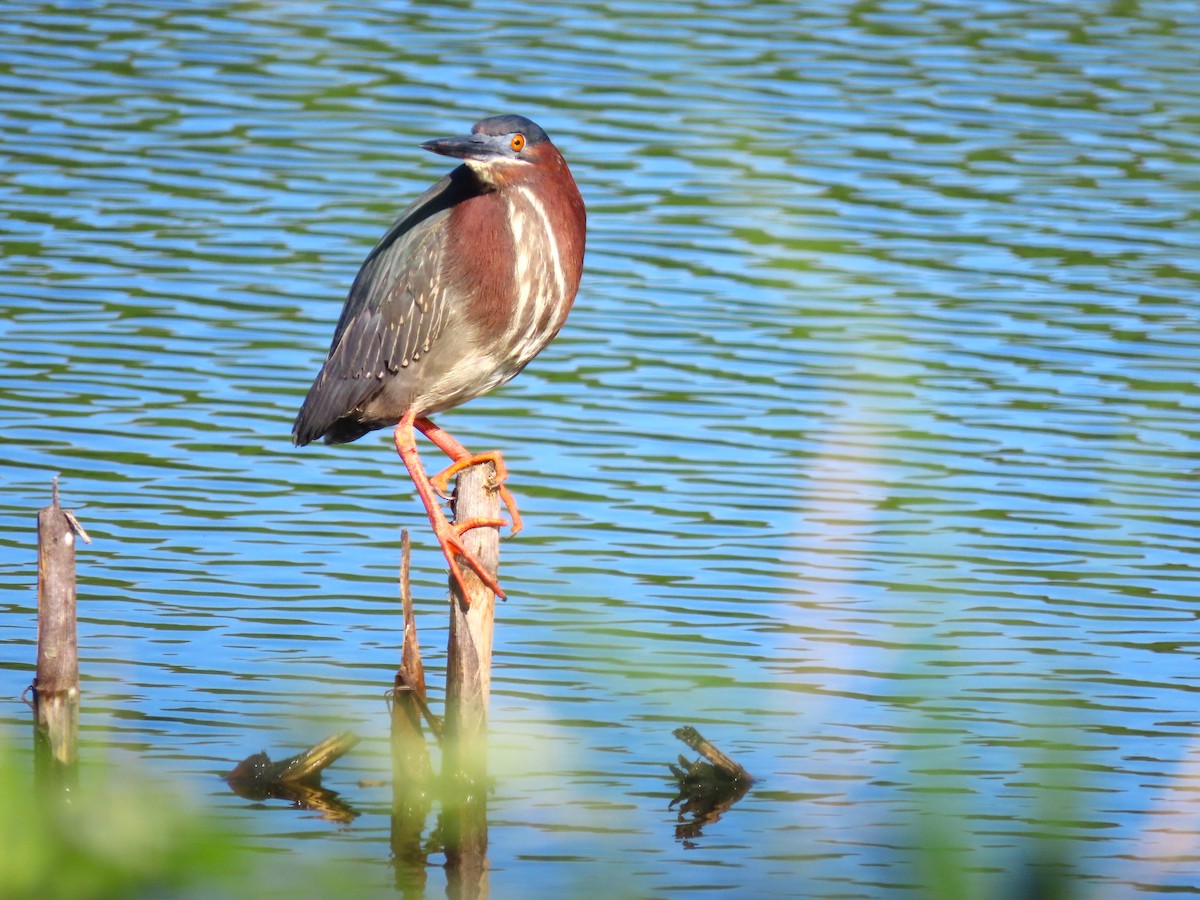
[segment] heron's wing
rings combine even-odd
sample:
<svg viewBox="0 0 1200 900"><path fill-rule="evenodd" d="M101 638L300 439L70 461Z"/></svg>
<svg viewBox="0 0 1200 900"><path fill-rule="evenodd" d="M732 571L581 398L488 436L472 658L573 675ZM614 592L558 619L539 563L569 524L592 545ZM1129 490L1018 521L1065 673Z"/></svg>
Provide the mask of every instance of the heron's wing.
<svg viewBox="0 0 1200 900"><path fill-rule="evenodd" d="M398 219L370 253L356 276L335 331L328 356L307 397L293 427L293 439L301 446L325 434L340 418L347 417L376 394L389 378L425 353L439 334L446 318L440 279L442 236L451 207L462 199L464 188L457 169L428 190Z"/></svg>

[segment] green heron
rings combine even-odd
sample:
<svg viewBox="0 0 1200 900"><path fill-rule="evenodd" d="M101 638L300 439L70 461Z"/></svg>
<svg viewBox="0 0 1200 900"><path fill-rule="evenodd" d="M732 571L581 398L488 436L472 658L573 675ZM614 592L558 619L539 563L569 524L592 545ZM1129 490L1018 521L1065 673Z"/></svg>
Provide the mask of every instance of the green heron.
<svg viewBox="0 0 1200 900"><path fill-rule="evenodd" d="M490 460L496 467L496 481L516 533L522 524L512 495L504 485L507 473L499 451L475 455L427 418L494 389L516 376L559 332L575 299L582 272L586 216L583 200L564 159L540 126L520 115L500 115L476 122L470 135L427 141L420 147L464 162L423 193L398 219L368 255L354 281L337 324L327 358L308 393L293 427L293 440L299 447L323 437L326 443L347 443L377 428L394 425L394 442L421 498L453 577L465 589L456 556L461 558L497 596L505 597L495 578L463 545L460 537L471 528L507 524L500 519L473 519L451 525L438 502L452 476L469 465ZM430 479L416 451L415 428L451 458L453 464Z"/></svg>

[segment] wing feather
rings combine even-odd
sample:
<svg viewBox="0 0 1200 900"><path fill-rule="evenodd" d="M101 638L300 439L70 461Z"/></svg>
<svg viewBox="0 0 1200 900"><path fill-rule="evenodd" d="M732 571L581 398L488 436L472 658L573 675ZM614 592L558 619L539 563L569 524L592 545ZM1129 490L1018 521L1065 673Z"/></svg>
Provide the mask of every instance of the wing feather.
<svg viewBox="0 0 1200 900"><path fill-rule="evenodd" d="M466 196L468 187L460 166L420 196L391 227L367 257L355 278L337 325L325 363L309 391L293 427L293 441L301 446L323 436L331 443L355 439L377 425L358 421L354 414L431 347L439 336L446 319L443 305L444 291L439 289L442 237L451 208Z"/></svg>

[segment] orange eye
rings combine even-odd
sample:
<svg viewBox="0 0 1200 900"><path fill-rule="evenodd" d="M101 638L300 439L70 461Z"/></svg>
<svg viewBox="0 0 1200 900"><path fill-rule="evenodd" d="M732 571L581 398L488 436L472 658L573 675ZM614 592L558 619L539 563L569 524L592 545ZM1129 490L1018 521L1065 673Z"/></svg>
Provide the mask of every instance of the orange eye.
<svg viewBox="0 0 1200 900"><path fill-rule="evenodd" d="M524 135L520 133L516 133L511 137L510 145L513 151L518 153L522 151L527 143Z"/></svg>

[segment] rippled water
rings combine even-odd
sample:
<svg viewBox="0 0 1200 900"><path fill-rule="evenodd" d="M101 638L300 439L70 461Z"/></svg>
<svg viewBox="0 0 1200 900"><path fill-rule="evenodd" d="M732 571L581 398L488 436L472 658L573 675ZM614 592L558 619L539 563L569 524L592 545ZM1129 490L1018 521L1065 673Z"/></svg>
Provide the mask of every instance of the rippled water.
<svg viewBox="0 0 1200 900"><path fill-rule="evenodd" d="M0 284L7 312L0 327L0 663L9 743L26 748L28 712L16 700L34 665L34 520L54 474L96 543L80 551L85 750L173 771L266 848L265 869L313 853L355 864L363 885L388 885L388 790L356 784L388 773L384 691L398 662L397 532L414 528L417 596L428 662L441 666L443 571L386 433L344 448L291 448L289 430L360 260L393 216L448 165L415 145L500 110L533 116L565 151L590 207L587 274L565 333L509 387L440 418L470 447L504 449L527 530L504 546L492 707L491 886L494 896L560 896L596 877L628 896L921 894L929 830L947 832L975 889L1005 897L1049 847L1086 896L1200 890L1196 598L1200 199L1200 16L1191 2L713 2L426 5L136 3L9 7L0 12ZM326 779L363 814L346 830L283 807L251 808L213 777L259 748L281 757L343 726L365 739ZM752 792L690 846L677 841L666 765L683 749L670 730L692 723L761 779Z"/></svg>

